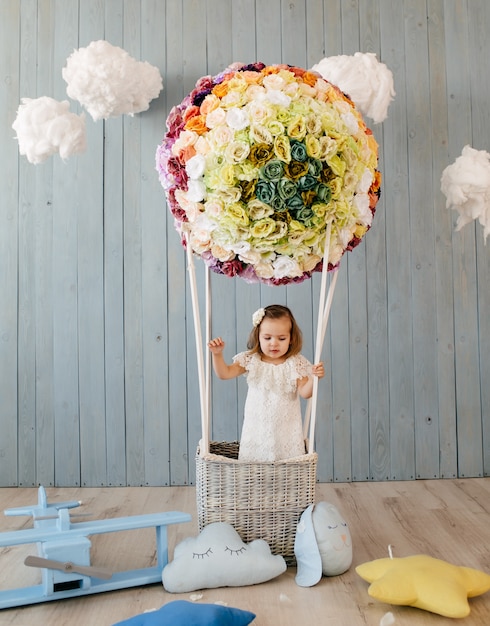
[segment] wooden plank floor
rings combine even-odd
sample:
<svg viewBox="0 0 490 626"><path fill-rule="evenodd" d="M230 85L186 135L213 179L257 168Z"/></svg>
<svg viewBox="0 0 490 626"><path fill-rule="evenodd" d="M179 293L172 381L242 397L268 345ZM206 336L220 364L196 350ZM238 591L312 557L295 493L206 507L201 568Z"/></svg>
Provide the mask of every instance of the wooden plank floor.
<svg viewBox="0 0 490 626"><path fill-rule="evenodd" d="M396 626L461 624L490 626L490 593L470 600L471 615L463 620L453 620L416 609L386 605L373 600L367 594L367 585L356 573L353 567L363 562L388 555L388 545L392 546L394 557L421 553L490 572L490 478L476 479L370 483L319 484L316 501L329 501L339 508L349 525L353 541L353 564L349 571L338 577L324 578L313 588L299 588L294 581L295 567L271 582L244 588L223 588L203 591L201 602L222 602L257 613L252 626L294 626L305 623L318 625L353 626L362 625L377 626L387 611L392 611ZM148 586L0 611L0 625L29 626L55 624L59 626L110 626L116 622L178 598L190 599L191 594L174 595L166 592L160 584ZM141 488L78 488L47 489L48 501L82 500L84 506L72 512L89 512L97 519L173 510L185 511L193 515L193 522L169 527L169 547L171 559L175 544L184 538L197 533L194 487ZM145 530L94 536L91 555L93 564L112 567L115 572L154 564L154 532ZM41 580L37 570L23 566L25 554L33 553L33 546L0 549L0 590L36 583ZM38 490L25 488L0 488L0 510L35 503ZM0 532L30 527L32 523L29 518L0 516Z"/></svg>

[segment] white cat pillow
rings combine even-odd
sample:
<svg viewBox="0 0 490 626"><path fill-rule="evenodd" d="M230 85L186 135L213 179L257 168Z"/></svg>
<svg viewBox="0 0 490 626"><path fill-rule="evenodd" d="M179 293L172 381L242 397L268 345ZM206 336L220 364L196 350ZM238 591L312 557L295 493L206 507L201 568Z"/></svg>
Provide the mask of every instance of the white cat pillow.
<svg viewBox="0 0 490 626"><path fill-rule="evenodd" d="M319 582L322 576L335 576L343 573L348 570L352 563L352 543L350 534L347 524L338 510L334 505L326 502L321 502L315 505L310 505L303 513L297 528L294 550L297 563L296 583L301 586L311 586Z"/></svg>

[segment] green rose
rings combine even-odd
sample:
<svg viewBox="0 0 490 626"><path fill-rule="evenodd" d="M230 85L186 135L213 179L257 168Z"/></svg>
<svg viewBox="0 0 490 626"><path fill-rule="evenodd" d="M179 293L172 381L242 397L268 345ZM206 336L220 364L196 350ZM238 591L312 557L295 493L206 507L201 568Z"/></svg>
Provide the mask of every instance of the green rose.
<svg viewBox="0 0 490 626"><path fill-rule="evenodd" d="M284 162L280 160L276 159L272 159L260 168L259 173L259 177L267 181L277 182L281 178L283 174L284 168Z"/></svg>
<svg viewBox="0 0 490 626"><path fill-rule="evenodd" d="M317 178L309 174L304 175L306 176L302 176L298 179L297 184L299 191L306 191L311 190L315 188L317 184Z"/></svg>
<svg viewBox="0 0 490 626"><path fill-rule="evenodd" d="M315 190L319 201L323 203L328 204L330 201L332 193L330 186L326 184L322 183L318 183L318 184Z"/></svg>
<svg viewBox="0 0 490 626"><path fill-rule="evenodd" d="M297 190L296 185L293 181L288 178L281 178L276 185L277 192L280 197L284 200L290 198L296 194Z"/></svg>
<svg viewBox="0 0 490 626"><path fill-rule="evenodd" d="M303 162L307 160L308 156L306 148L304 144L300 141L294 140L290 140L291 148L291 158L296 161Z"/></svg>
<svg viewBox="0 0 490 626"><path fill-rule="evenodd" d="M304 204L302 196L298 193L297 193L293 196L285 200L286 204L290 210L295 210L304 207Z"/></svg>
<svg viewBox="0 0 490 626"><path fill-rule="evenodd" d="M272 199L270 203L270 205L274 210L277 213L281 213L286 211L287 210L287 206L283 198L281 198L277 193Z"/></svg>
<svg viewBox="0 0 490 626"><path fill-rule="evenodd" d="M317 178L321 174L323 167L323 163L318 159L310 158L308 161L308 173Z"/></svg>
<svg viewBox="0 0 490 626"><path fill-rule="evenodd" d="M307 227L311 225L314 214L313 210L309 207L302 206L304 207L300 208L293 211L292 212L296 220L302 223Z"/></svg>
<svg viewBox="0 0 490 626"><path fill-rule="evenodd" d="M262 180L258 180L256 187L256 196L258 200L267 204L270 204L275 195L275 186L273 182Z"/></svg>

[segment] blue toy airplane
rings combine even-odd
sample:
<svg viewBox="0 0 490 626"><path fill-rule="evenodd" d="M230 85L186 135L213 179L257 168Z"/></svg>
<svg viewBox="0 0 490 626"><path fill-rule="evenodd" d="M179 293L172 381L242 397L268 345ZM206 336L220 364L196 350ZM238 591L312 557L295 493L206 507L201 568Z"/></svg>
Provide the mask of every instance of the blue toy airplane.
<svg viewBox="0 0 490 626"><path fill-rule="evenodd" d="M37 603L160 582L163 568L168 562L167 525L191 521L191 515L175 511L85 522L71 523L69 509L80 506L81 502L75 501L48 504L45 489L41 486L38 491L38 504L4 510L6 515L28 515L33 517L34 528L0 533L0 547L27 544L37 544L37 555L28 555L23 563L27 566L42 568L42 584L0 591L0 609ZM90 565L90 535L140 529L154 526L156 533L156 546L157 564L152 567L113 573L105 568Z"/></svg>

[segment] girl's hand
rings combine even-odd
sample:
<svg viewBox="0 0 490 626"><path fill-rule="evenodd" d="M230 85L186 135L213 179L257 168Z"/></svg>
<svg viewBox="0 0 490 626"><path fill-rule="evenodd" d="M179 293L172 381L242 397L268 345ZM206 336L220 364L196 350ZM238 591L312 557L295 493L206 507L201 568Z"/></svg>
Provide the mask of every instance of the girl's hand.
<svg viewBox="0 0 490 626"><path fill-rule="evenodd" d="M312 366L312 374L320 379L323 378L324 374L325 374L323 362L319 362L319 363Z"/></svg>
<svg viewBox="0 0 490 626"><path fill-rule="evenodd" d="M225 342L223 341L221 337L220 337L212 339L208 343L208 347L212 354L221 354L225 346Z"/></svg>

